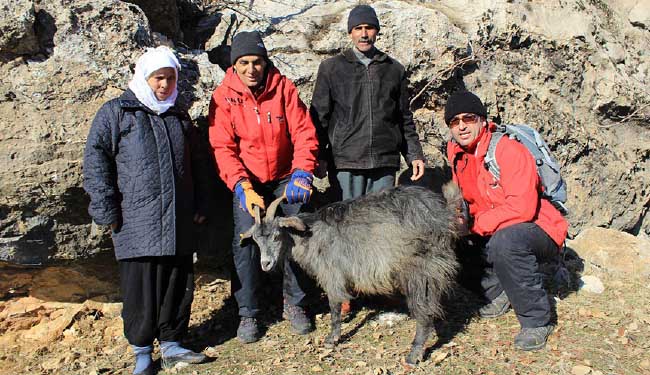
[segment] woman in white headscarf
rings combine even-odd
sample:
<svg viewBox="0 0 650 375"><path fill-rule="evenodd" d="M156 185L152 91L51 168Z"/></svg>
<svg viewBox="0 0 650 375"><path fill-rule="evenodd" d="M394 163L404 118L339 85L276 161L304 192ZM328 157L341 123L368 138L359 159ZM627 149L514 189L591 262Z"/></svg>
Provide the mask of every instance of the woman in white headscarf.
<svg viewBox="0 0 650 375"><path fill-rule="evenodd" d="M176 106L178 73L180 64L170 49L160 47L148 50L137 61L134 75L127 90L119 97L104 104L98 112L91 126L84 155L84 187L91 199L89 213L97 224L110 226L120 272L125 336L133 348L136 359L134 374L153 374L152 352L154 339L158 340L161 350L163 367L168 368L179 362L198 363L207 359L204 355L182 347L180 343L188 328L194 285L193 274L194 228L206 219L199 209L206 206L199 201L206 197L208 164L204 149L200 151L198 134L187 113Z"/></svg>

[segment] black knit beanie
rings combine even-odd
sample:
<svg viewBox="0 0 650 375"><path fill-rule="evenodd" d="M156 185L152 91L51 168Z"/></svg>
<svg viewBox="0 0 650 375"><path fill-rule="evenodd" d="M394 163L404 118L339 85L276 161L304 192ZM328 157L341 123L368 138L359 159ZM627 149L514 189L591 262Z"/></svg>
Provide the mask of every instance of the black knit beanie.
<svg viewBox="0 0 650 375"><path fill-rule="evenodd" d="M448 125L452 118L461 113L472 113L487 118L487 110L479 98L474 94L468 91L457 91L450 96L445 106L444 118L447 125Z"/></svg>
<svg viewBox="0 0 650 375"><path fill-rule="evenodd" d="M255 55L267 58L267 51L258 31L251 31L249 32L241 32L235 35L232 41L231 50L231 63L233 66L239 57L250 55Z"/></svg>
<svg viewBox="0 0 650 375"><path fill-rule="evenodd" d="M374 10L371 6L367 5L358 5L353 8L350 12L348 18L348 33L350 33L353 28L359 25L364 24L375 26L378 32L380 28L379 21L376 14Z"/></svg>

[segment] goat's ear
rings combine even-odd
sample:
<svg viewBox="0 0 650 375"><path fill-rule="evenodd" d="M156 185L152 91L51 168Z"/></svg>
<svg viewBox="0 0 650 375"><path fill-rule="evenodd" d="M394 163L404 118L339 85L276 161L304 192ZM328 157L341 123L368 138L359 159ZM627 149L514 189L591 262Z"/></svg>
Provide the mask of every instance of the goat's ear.
<svg viewBox="0 0 650 375"><path fill-rule="evenodd" d="M246 240L251 238L255 227L255 225L254 225L245 232L240 234L240 245L242 245Z"/></svg>
<svg viewBox="0 0 650 375"><path fill-rule="evenodd" d="M297 217L293 216L295 217L283 217L279 218L278 223L280 227L288 228L292 228L298 231L303 232L306 230L306 226L302 220Z"/></svg>

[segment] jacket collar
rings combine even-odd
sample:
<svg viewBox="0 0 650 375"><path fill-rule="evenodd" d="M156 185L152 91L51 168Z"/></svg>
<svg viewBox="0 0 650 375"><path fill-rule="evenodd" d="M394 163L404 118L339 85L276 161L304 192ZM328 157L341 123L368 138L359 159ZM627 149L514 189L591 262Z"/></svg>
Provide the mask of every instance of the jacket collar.
<svg viewBox="0 0 650 375"><path fill-rule="evenodd" d="M353 48L350 48L343 51L342 54L348 62L353 63L357 63L361 64L357 57L352 49ZM373 56L371 64L372 63L379 62L383 62L390 61L388 55L382 51L377 49L377 53Z"/></svg>
<svg viewBox="0 0 650 375"><path fill-rule="evenodd" d="M128 88L119 98L119 104L122 109L131 110L139 109L147 112L151 114L156 114L144 105L139 101L134 93ZM183 112L176 104L170 108L164 113L161 115L172 114L182 114Z"/></svg>

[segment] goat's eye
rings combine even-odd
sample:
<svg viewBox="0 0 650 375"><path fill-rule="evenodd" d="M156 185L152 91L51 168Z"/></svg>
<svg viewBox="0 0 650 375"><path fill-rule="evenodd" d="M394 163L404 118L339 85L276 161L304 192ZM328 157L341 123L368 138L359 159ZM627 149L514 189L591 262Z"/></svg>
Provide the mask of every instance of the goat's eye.
<svg viewBox="0 0 650 375"><path fill-rule="evenodd" d="M277 233L273 235L273 240L276 241L280 241L281 237L279 233Z"/></svg>

